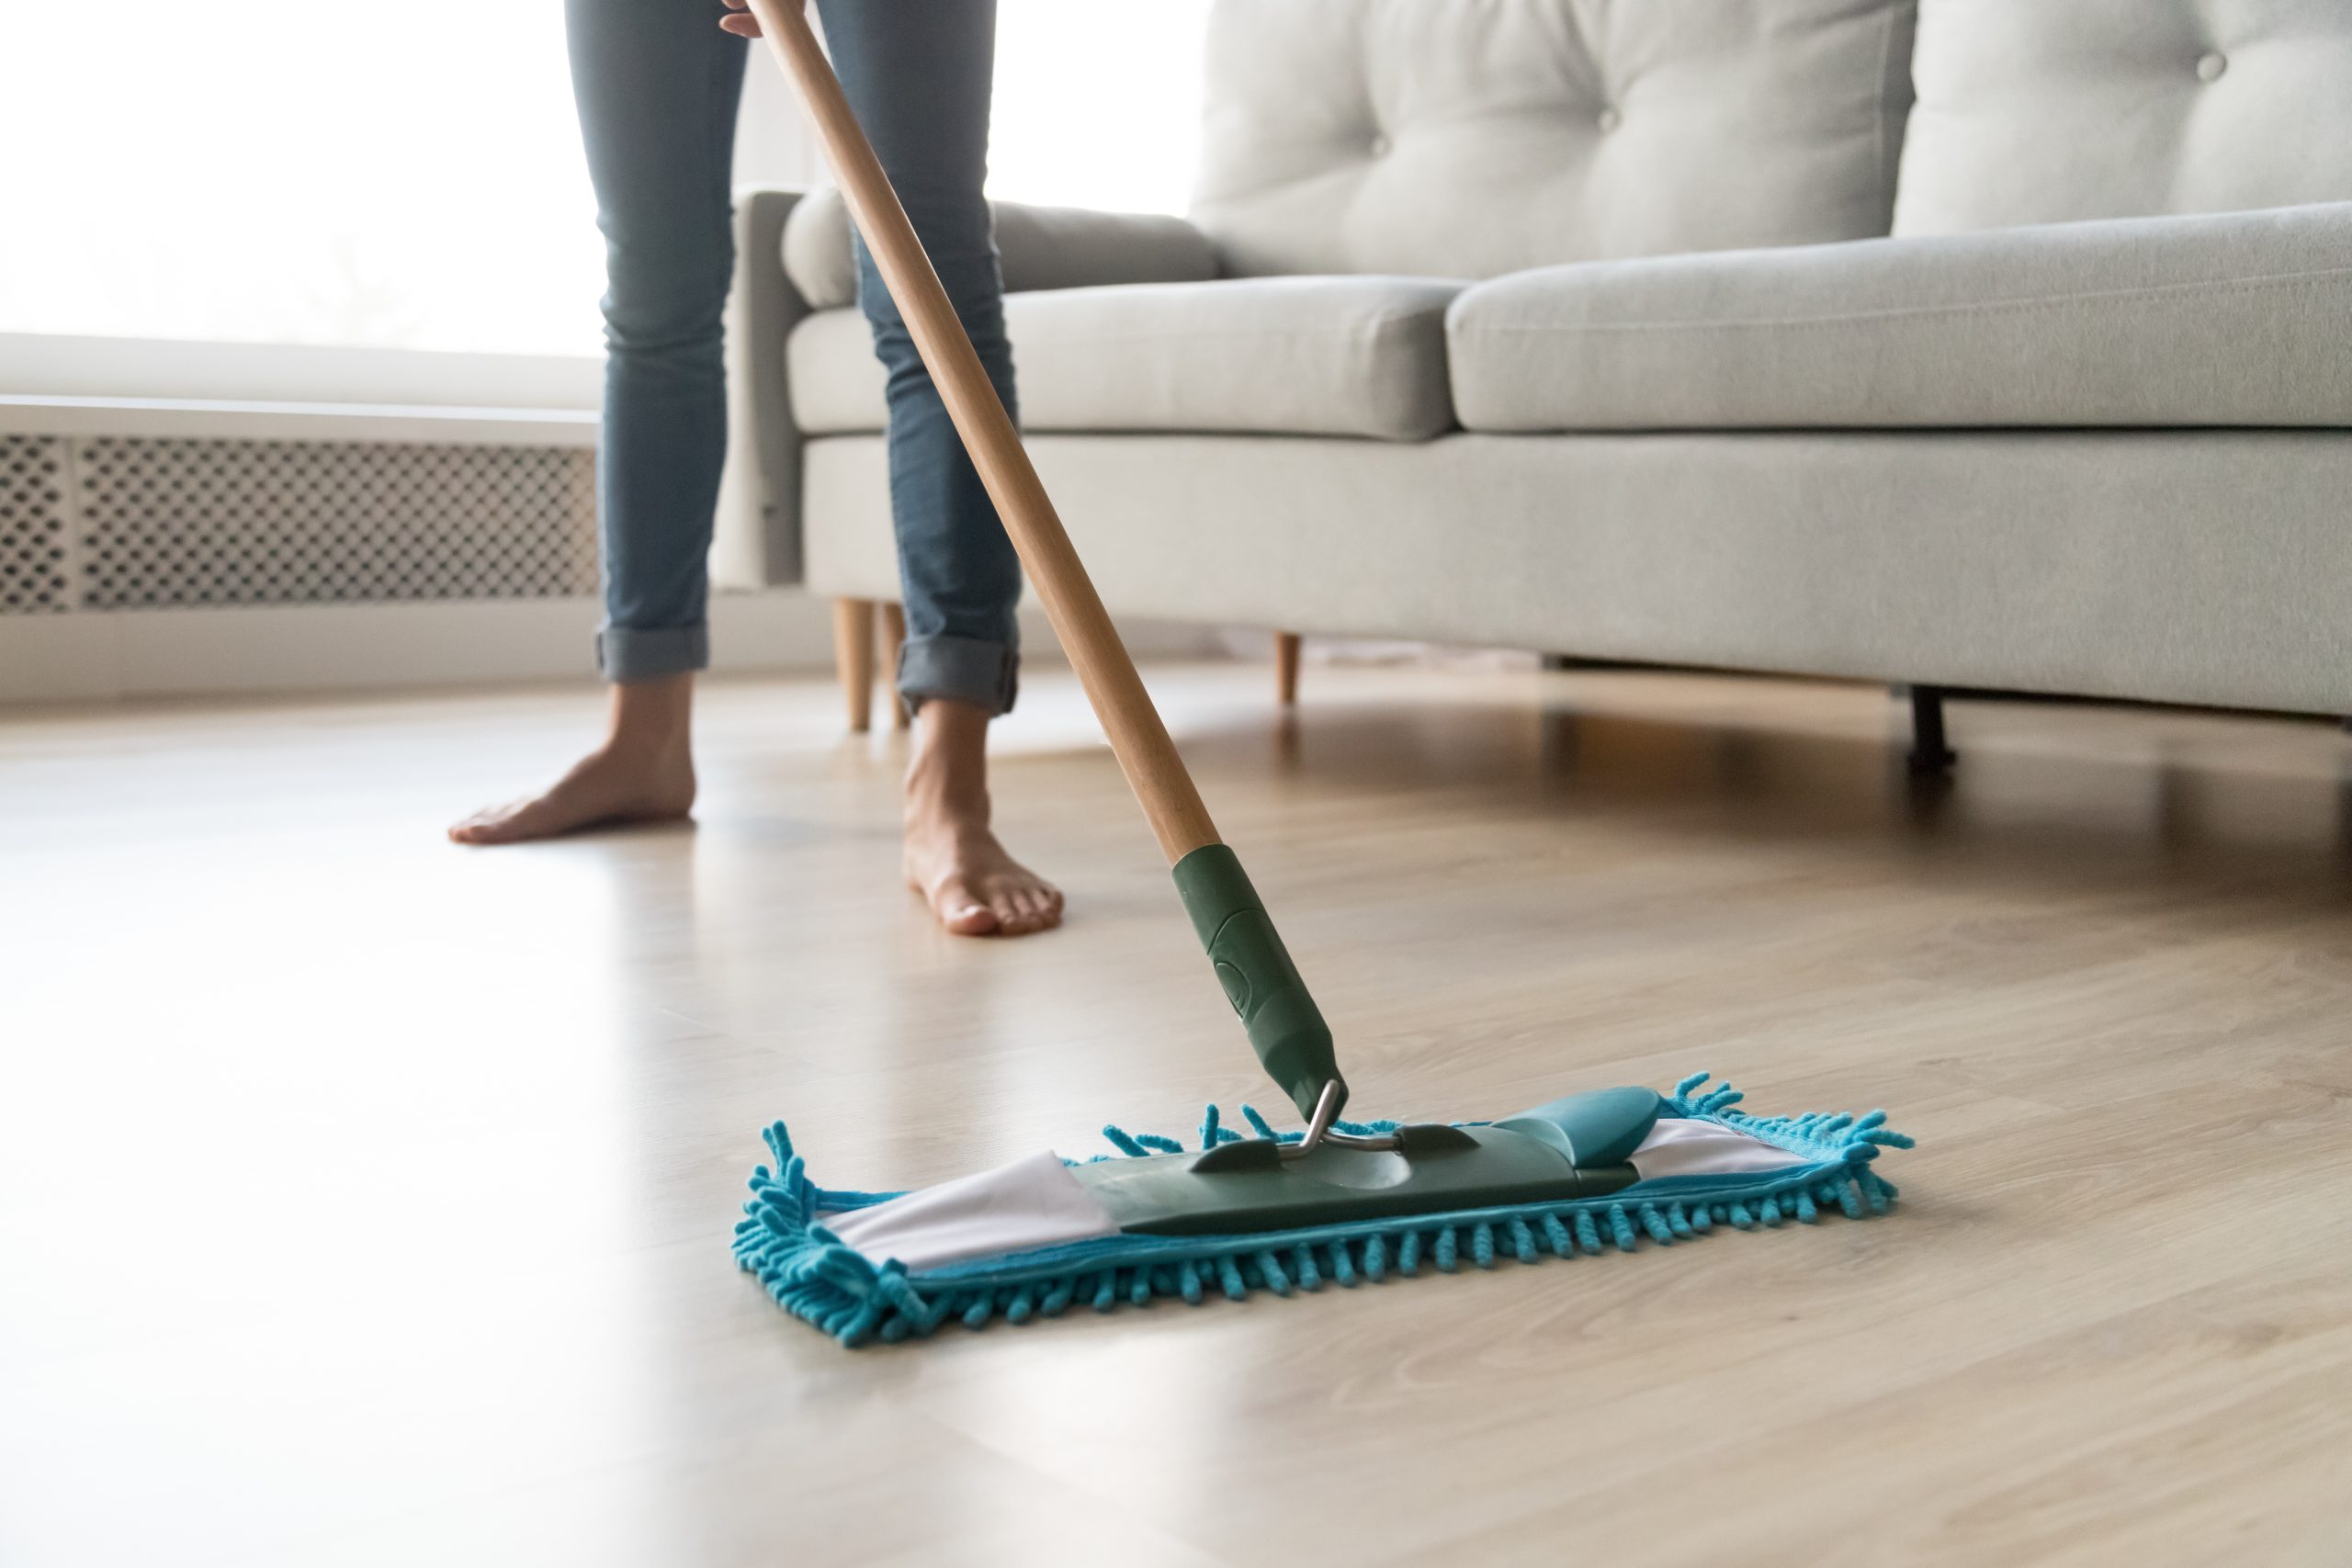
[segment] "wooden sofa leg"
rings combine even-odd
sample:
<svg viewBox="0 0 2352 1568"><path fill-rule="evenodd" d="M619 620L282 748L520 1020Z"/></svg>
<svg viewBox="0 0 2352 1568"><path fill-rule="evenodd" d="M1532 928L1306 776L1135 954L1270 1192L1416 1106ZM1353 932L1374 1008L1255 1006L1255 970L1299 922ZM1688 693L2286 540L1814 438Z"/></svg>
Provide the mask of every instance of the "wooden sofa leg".
<svg viewBox="0 0 2352 1568"><path fill-rule="evenodd" d="M910 722L906 705L898 697L896 682L900 651L905 639L906 626L903 607L900 604L885 602L878 608L878 661L883 685L883 700L888 707L892 729L905 729Z"/></svg>
<svg viewBox="0 0 2352 1568"><path fill-rule="evenodd" d="M1939 775L1949 772L1958 759L1947 742L1944 722L1944 691L1940 687L1915 685L1908 688L1913 725L1913 744L1908 759L1909 771L1916 775Z"/></svg>
<svg viewBox="0 0 2352 1568"><path fill-rule="evenodd" d="M869 731L875 668L876 602L863 599L838 598L833 601L834 646L837 674L846 697L850 732L860 734Z"/></svg>
<svg viewBox="0 0 2352 1568"><path fill-rule="evenodd" d="M1299 634L1276 631L1274 649L1278 701L1283 707L1295 707L1296 703L1301 651L1301 637Z"/></svg>

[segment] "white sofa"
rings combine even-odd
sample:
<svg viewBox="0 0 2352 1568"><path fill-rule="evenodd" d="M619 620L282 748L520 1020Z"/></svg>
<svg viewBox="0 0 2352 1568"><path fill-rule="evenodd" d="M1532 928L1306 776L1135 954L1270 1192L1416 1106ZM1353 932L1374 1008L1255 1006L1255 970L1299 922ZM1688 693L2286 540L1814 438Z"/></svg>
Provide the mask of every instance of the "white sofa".
<svg viewBox="0 0 2352 1568"><path fill-rule="evenodd" d="M1206 152L1190 221L1000 207L1011 331L1032 451L1113 611L1167 619L1536 649L1594 657L2340 714L2352 705L2352 10L2340 0L1221 0L1210 26ZM897 598L882 449L882 379L853 306L846 220L832 193L747 192L732 336L737 427L717 560L730 583L796 581L848 602Z"/></svg>

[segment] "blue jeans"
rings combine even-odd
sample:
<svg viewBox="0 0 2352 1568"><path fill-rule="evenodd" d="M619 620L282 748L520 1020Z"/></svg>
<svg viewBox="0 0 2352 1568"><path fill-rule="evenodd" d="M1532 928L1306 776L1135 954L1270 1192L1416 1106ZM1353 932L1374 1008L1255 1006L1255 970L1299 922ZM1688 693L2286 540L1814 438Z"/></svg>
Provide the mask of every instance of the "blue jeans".
<svg viewBox="0 0 2352 1568"><path fill-rule="evenodd" d="M572 80L607 253L606 369L598 479L605 611L598 660L609 681L646 681L701 668L708 662L707 557L727 437L720 321L732 271L730 157L747 49L758 47L718 29L719 0L566 0ZM1002 317L1001 281L984 186L996 0L817 0L829 48L844 87L1009 412L1018 409ZM889 480L908 630L898 685L910 704L945 696L1001 714L1014 699L1020 569L1011 545L861 240L857 244L858 299L888 375Z"/></svg>

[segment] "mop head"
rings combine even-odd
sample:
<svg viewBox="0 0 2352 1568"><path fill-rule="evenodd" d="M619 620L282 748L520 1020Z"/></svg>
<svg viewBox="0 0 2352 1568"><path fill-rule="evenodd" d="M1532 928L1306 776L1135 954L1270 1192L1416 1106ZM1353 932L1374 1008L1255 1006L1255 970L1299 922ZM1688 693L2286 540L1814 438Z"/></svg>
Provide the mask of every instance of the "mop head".
<svg viewBox="0 0 2352 1568"><path fill-rule="evenodd" d="M926 1337L950 1320L976 1329L999 1317L1015 1325L1085 1304L1099 1312L1172 1296L1193 1305L1218 1294L1237 1301L1260 1289L1278 1295L1475 1266L1485 1269L1505 1256L1524 1264L1692 1239L1721 1224L1745 1230L1813 1222L1833 1209L1852 1219L1887 1211L1897 1190L1872 1168L1882 1147L1911 1148L1880 1111L1759 1118L1735 1110L1743 1096L1699 1073L1657 1099L1657 1118L1623 1167L1628 1183L1600 1195L1311 1224L1238 1234L1143 1234L1118 1228L1065 1161L1047 1154L912 1193L825 1190L813 1184L780 1121L763 1134L777 1164L755 1168L733 1253L782 1308L851 1346ZM1117 1152L1095 1162L1185 1154L1176 1139L1103 1129ZM1209 1107L1195 1146L1203 1152L1246 1141ZM1295 1145L1302 1134L1278 1134L1248 1106L1242 1111L1257 1139ZM1366 1136L1394 1132L1398 1122L1339 1123L1340 1130Z"/></svg>

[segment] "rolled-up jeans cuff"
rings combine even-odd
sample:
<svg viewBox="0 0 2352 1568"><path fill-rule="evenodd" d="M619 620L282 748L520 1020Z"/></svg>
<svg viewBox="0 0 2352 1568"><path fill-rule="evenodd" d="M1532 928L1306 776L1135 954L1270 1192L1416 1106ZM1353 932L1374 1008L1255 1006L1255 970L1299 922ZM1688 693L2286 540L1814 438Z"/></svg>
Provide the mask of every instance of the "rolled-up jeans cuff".
<svg viewBox="0 0 2352 1568"><path fill-rule="evenodd" d="M1011 711L1017 691L1017 654L1015 649L1000 642L944 635L910 638L901 652L897 682L899 694L911 710L929 698L946 698L979 707L993 716Z"/></svg>
<svg viewBox="0 0 2352 1568"><path fill-rule="evenodd" d="M684 627L648 629L605 626L597 633L596 647L599 667L605 680L617 684L650 681L707 668L709 661L708 632L706 624Z"/></svg>

